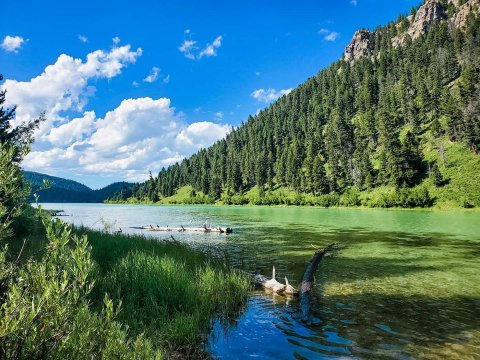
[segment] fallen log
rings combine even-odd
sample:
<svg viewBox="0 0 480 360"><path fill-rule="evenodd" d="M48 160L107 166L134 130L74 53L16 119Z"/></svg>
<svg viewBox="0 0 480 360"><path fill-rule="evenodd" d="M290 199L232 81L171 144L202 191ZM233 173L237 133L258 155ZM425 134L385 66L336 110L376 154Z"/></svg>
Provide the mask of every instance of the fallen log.
<svg viewBox="0 0 480 360"><path fill-rule="evenodd" d="M263 287L264 289L269 290L275 293L276 294L282 294L284 293L286 289L286 285L281 283L276 280L275 275L275 268L273 265L272 274L272 278L270 279L263 275L257 274L255 277L255 283L258 285Z"/></svg>
<svg viewBox="0 0 480 360"><path fill-rule="evenodd" d="M272 278L270 279L263 275L259 274L255 275L255 284L262 287L267 290L271 291L278 295L283 295L292 297L297 295L298 291L294 287L289 284L287 277L285 277L285 285L276 280L275 272L275 268L273 265L272 274Z"/></svg>
<svg viewBox="0 0 480 360"><path fill-rule="evenodd" d="M168 226L164 227L156 226L148 225L150 226L134 227L130 227L136 229L140 229L149 231L164 232L196 232L211 233L209 232L218 233L226 233L228 234L233 232L233 229L229 227L223 228L219 226L217 227L206 227L208 226L201 227L197 227L187 228L182 225L179 227L170 227Z"/></svg>
<svg viewBox="0 0 480 360"><path fill-rule="evenodd" d="M314 274L318 266L324 255L328 252L332 250L335 244L331 244L324 248L319 249L315 251L315 253L306 268L303 275L301 284L299 288L299 296L300 306L302 313L304 322L308 320L311 308L311 292L313 288Z"/></svg>

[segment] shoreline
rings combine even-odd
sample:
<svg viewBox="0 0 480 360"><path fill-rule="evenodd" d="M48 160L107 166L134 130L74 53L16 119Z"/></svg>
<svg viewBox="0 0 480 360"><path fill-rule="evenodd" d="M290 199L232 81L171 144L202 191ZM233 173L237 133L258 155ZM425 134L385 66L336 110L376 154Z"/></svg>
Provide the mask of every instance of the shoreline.
<svg viewBox="0 0 480 360"><path fill-rule="evenodd" d="M153 203L148 203L114 202L104 202L99 204L112 205L136 205L143 206L178 207L182 206L201 207L211 206L214 207L250 208L301 208L324 209L338 209L361 210L383 210L406 211L430 211L435 212L450 211L473 212L480 212L480 208L478 207L473 208L453 207L444 207L440 206L407 208L399 207L379 207L357 206L336 206L324 207L317 205L256 205L252 204L238 205L231 205L215 203L213 204L175 204Z"/></svg>

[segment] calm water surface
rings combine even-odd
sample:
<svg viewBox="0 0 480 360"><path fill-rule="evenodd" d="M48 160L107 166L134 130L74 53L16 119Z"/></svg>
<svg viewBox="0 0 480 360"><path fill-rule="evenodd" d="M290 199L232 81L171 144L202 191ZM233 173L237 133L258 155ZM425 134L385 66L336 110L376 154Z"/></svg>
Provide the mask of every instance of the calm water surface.
<svg viewBox="0 0 480 360"><path fill-rule="evenodd" d="M232 235L177 233L175 237L194 246L227 253L236 267L269 274L274 264L280 280L286 275L292 284L297 285L314 248L336 242L340 244L340 251L324 259L317 272L312 323L305 324L298 320L298 303L262 293L253 294L239 316L228 323L215 322L206 347L214 357L225 359L241 359L251 357L279 359L331 359L348 358L409 359L413 358L444 359L480 359L480 212L443 212L296 208L228 207L166 207L89 204L44 204L47 209L62 209L74 216L63 219L95 228L103 228L107 222L130 232L141 232L127 227L147 225L191 226L207 223L234 227ZM147 233L158 238L169 236L161 233Z"/></svg>

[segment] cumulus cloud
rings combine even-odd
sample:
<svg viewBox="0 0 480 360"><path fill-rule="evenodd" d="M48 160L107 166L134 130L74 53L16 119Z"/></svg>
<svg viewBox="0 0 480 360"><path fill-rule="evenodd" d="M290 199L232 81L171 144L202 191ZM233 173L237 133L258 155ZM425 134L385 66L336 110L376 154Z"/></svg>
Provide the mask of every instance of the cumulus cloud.
<svg viewBox="0 0 480 360"><path fill-rule="evenodd" d="M82 172L116 176L137 181L144 180L148 170L157 171L180 160L198 150L208 146L224 137L230 130L230 126L217 124L208 121L186 124L183 119L170 104L170 100L166 98L154 99L148 97L123 100L117 108L109 112L102 118L94 118L94 112L87 112L84 116L52 130L47 138L54 145L50 149L33 151L24 159L24 165L27 169L48 170L51 174L60 169L68 169L73 172Z"/></svg>
<svg viewBox="0 0 480 360"><path fill-rule="evenodd" d="M183 146L182 145L190 147L192 149L199 150L208 146L221 139L230 131L231 127L228 125L221 125L210 122L205 121L203 122L197 122L189 125L178 134L176 138L177 145Z"/></svg>
<svg viewBox="0 0 480 360"><path fill-rule="evenodd" d="M5 36L2 43L1 42L1 46L5 51L17 53L18 51L23 45L26 41L23 37L17 36L12 36L8 35L6 36Z"/></svg>
<svg viewBox="0 0 480 360"><path fill-rule="evenodd" d="M113 43L116 45L118 45L120 43L121 39L117 36L113 37L115 38L112 38Z"/></svg>
<svg viewBox="0 0 480 360"><path fill-rule="evenodd" d="M88 37L84 35L80 34L78 34L78 39L83 43L87 43L88 41Z"/></svg>
<svg viewBox="0 0 480 360"><path fill-rule="evenodd" d="M184 35L189 35L189 39L185 39L182 43L178 48L181 53L187 58L192 60L199 59L206 57L210 57L217 56L217 50L222 46L223 36L218 36L214 39L212 43L208 43L206 46L202 47L198 46L198 43L190 38L191 33L190 28L184 31Z"/></svg>
<svg viewBox="0 0 480 360"><path fill-rule="evenodd" d="M42 74L25 82L7 79L3 86L8 90L7 105L19 104L14 125L27 121L38 116L40 112L45 110L49 122L41 126L44 130L54 123L64 121L62 113L69 110L82 111L90 96L94 94L96 90L94 86L89 85L90 80L102 78L110 79L121 73L122 69L130 63L134 63L142 52L140 48L132 52L130 44L120 47L114 47L109 51L97 50L88 54L85 61L77 59L65 54L60 55L54 64L47 66Z"/></svg>
<svg viewBox="0 0 480 360"><path fill-rule="evenodd" d="M51 143L58 146L62 146L69 145L75 141L81 141L85 135L88 135L92 133L94 129L95 113L94 111L89 111L84 113L82 117L75 118L57 127L52 128L48 135L45 136L45 139Z"/></svg>
<svg viewBox="0 0 480 360"><path fill-rule="evenodd" d="M47 120L35 134L36 141L30 154L25 158L23 165L26 169L55 174L64 174L68 172L85 176L91 174L115 180L142 181L148 174L148 170L159 171L162 167L170 165L224 137L230 130L230 126L206 121L190 124L185 121L184 115L173 108L168 98L153 99L148 97L123 100L116 108L106 113L103 117L88 108L88 101L95 94L96 88L90 84L100 79L110 79L120 74L125 66L134 62L142 53L141 49L132 50L129 44L121 47L113 47L110 51L97 50L87 55L85 60L73 58L65 54L60 55L54 64L47 66L41 75L24 82L8 79L2 86L8 90L8 106L18 104L16 124L37 117L41 111L46 110Z"/></svg>
<svg viewBox="0 0 480 360"><path fill-rule="evenodd" d="M278 90L278 91L274 89L270 88L268 89L258 89L252 92L251 95L255 99L260 102L269 103L291 92L293 88Z"/></svg>

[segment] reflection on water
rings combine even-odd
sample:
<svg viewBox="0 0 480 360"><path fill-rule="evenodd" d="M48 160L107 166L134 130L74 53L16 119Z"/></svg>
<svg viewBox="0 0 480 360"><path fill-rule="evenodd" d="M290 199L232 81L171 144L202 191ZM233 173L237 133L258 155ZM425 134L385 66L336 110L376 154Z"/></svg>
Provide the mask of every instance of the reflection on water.
<svg viewBox="0 0 480 360"><path fill-rule="evenodd" d="M298 306L295 302L287 303L281 298L257 294L251 297L244 311L228 324L215 322L207 347L214 357L231 359L250 357L273 358L430 358L480 358L480 212L453 212L280 208L108 206L102 205L48 204L49 208L63 209L75 216L65 219L90 226L102 228L101 217L126 231L137 231L126 227L144 225L199 225L207 221L215 225L232 226L235 232L230 235L177 233L175 237L194 246L221 253L225 252L233 265L249 271L269 274L274 264L280 279L286 275L292 284L298 284L305 266L313 252L313 248L337 242L342 250L323 259L317 272L313 323L308 326L297 320ZM160 238L171 234L149 233Z"/></svg>

